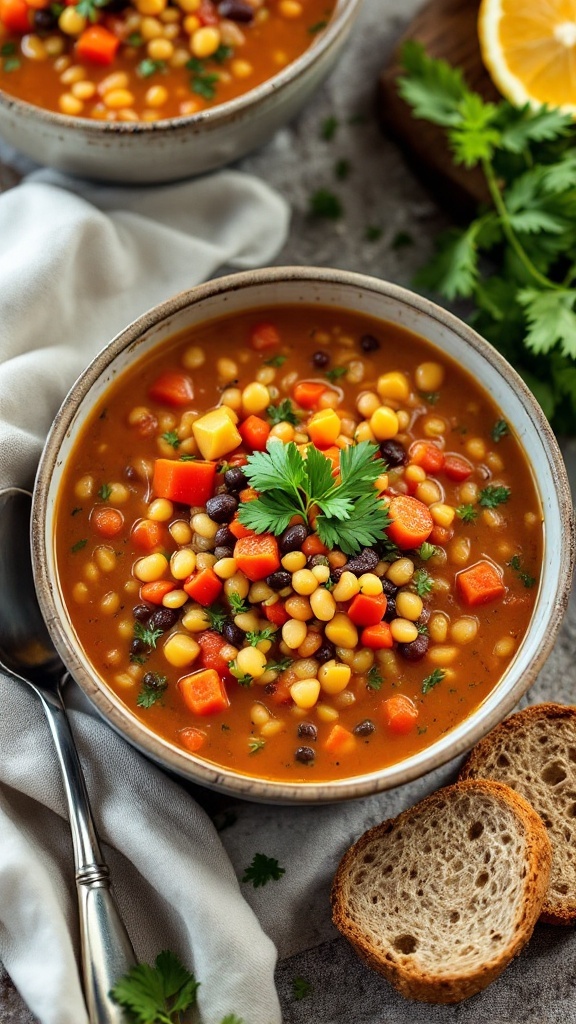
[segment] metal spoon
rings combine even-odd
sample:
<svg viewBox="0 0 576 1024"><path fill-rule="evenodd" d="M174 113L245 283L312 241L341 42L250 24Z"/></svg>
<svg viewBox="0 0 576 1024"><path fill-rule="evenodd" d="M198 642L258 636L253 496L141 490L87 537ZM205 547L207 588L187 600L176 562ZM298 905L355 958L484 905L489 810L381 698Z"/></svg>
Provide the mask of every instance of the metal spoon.
<svg viewBox="0 0 576 1024"><path fill-rule="evenodd" d="M28 684L40 699L48 720L61 769L68 808L73 847L79 911L84 994L91 1024L121 1024L125 1019L121 1007L112 1000L109 993L115 982L136 963L134 952L110 889L109 870L104 860L97 836L81 766L61 696L60 686L65 670L47 632L37 601L32 574L29 534L31 494L16 488L0 490L0 668L13 677Z"/></svg>

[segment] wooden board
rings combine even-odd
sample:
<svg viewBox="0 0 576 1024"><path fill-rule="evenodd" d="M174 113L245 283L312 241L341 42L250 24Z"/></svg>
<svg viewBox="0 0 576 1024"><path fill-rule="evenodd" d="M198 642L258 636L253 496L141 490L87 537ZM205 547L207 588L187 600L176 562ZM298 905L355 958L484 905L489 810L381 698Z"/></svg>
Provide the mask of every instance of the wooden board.
<svg viewBox="0 0 576 1024"><path fill-rule="evenodd" d="M430 57L442 58L462 69L469 86L491 100L500 98L482 63L477 34L477 19L479 0L429 0L409 26L401 39L390 63L381 73L378 95L378 111L383 128L402 146L413 169L438 200L456 216L467 217L478 203L488 198L484 179L480 172L470 172L454 166L447 148L445 134L443 130L423 120L413 118L410 109L398 95L396 81L400 68L398 53L405 39L416 39L421 41Z"/></svg>

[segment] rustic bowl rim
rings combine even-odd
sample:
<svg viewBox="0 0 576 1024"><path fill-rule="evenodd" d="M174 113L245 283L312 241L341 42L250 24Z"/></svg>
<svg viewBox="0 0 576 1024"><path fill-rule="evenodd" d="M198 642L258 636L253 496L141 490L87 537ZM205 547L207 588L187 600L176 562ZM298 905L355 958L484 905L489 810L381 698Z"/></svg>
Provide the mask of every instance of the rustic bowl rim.
<svg viewBox="0 0 576 1024"><path fill-rule="evenodd" d="M15 108L24 116L37 118L40 122L64 130L81 130L86 133L98 137L114 134L129 136L188 130L202 131L205 127L209 130L238 119L253 107L260 105L285 88L307 71L337 40L360 12L364 0L337 0L337 6L325 29L315 38L304 52L276 74L236 98L191 115L183 115L160 119L154 122L104 122L57 112L36 105L0 89L0 107Z"/></svg>
<svg viewBox="0 0 576 1024"><path fill-rule="evenodd" d="M109 724L141 751L166 768L190 780L222 792L262 802L300 804L325 803L366 796L413 781L466 751L511 711L534 680L552 648L569 600L575 549L574 514L566 468L555 437L539 405L525 383L499 352L455 315L422 296L400 286L358 273L328 268L294 266L245 271L218 278L178 294L151 309L125 328L94 358L69 391L55 419L42 453L34 489L31 532L33 567L40 606L56 647L74 678ZM262 286L274 288L292 282L321 286L335 286L373 293L426 315L476 351L519 395L556 483L559 513L557 545L552 548L557 571L557 588L554 594L546 594L547 629L535 656L505 692L490 713L482 712L486 701L446 735L418 753L378 771L333 781L295 783L263 779L215 766L173 746L146 727L104 689L95 670L87 670L64 623L60 621L53 594L56 583L49 575L47 550L53 542L48 503L48 488L57 468L59 450L79 406L104 371L125 350L133 346L138 360L137 343L142 336L188 307L241 290ZM497 684L514 671L516 659ZM347 309L344 293L342 309Z"/></svg>

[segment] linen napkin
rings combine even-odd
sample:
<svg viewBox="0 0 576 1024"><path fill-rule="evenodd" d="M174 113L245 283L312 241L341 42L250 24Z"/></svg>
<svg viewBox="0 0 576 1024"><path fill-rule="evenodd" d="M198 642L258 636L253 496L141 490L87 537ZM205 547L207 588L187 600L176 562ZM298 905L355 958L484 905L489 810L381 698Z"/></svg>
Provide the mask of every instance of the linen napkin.
<svg viewBox="0 0 576 1024"><path fill-rule="evenodd" d="M284 242L288 221L287 204L265 184L232 170L186 183L150 189L107 188L70 180L55 172L39 171L0 197L0 486L30 485L46 432L67 389L96 352L131 320L170 295L210 277L223 265L245 268L269 263ZM249 1024L278 1024L281 1014L273 982L276 951L241 894L234 871L209 818L183 789L144 759L93 714L77 688L70 686L65 694L100 834L111 869L116 896L139 959L151 962L163 947L175 950L201 981L198 999L202 1024L218 1024L226 1014L235 1014ZM61 782L50 736L38 701L28 689L0 675L0 958L40 1024L88 1024L76 962L77 937L72 855Z"/></svg>

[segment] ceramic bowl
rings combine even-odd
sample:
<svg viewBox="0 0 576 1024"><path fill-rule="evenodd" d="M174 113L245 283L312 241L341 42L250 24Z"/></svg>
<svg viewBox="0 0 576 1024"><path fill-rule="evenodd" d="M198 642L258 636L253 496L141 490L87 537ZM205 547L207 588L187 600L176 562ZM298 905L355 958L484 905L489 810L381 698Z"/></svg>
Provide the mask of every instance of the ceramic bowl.
<svg viewBox="0 0 576 1024"><path fill-rule="evenodd" d="M516 372L487 342L454 316L424 298L389 283L344 271L309 268L277 268L227 276L182 293L150 311L117 336L96 358L71 389L54 423L39 468L33 506L33 560L40 603L54 642L71 673L108 723L153 760L187 778L224 792L268 802L326 802L367 795L411 781L465 751L508 714L535 679L553 645L568 599L574 555L574 531L570 493L564 464L555 439L539 406ZM420 334L467 369L493 397L521 443L534 472L545 521L543 563L540 586L530 626L513 659L490 695L467 719L424 750L380 771L331 782L293 783L261 780L211 765L160 738L134 717L93 669L76 637L73 620L61 594L55 558L54 511L64 464L89 413L113 379L142 356L178 332L221 315L292 303L307 303L349 310L386 320Z"/></svg>
<svg viewBox="0 0 576 1024"><path fill-rule="evenodd" d="M190 116L166 119L155 122L101 122L52 112L18 99L0 90L0 134L6 142L38 162L78 176L117 182L147 183L172 181L205 172L237 160L269 139L275 130L295 116L335 65L361 7L362 0L338 0L335 11L327 27L301 56L276 75L238 98Z"/></svg>

